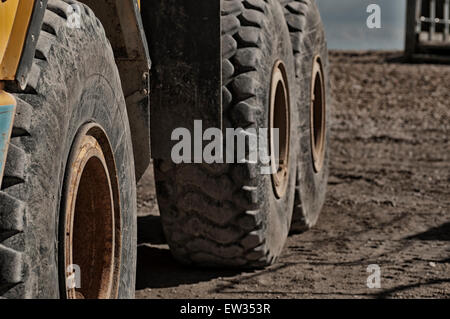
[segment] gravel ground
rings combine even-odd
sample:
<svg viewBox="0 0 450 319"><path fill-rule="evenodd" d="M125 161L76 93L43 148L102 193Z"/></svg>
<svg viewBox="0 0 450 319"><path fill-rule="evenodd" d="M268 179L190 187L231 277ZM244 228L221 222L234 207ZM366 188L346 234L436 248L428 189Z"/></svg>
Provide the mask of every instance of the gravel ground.
<svg viewBox="0 0 450 319"><path fill-rule="evenodd" d="M182 266L173 260L164 239L159 221L151 168L139 185L139 232L137 298L412 298L450 298L450 292L450 74L450 65L416 64L404 64L396 52L330 52L333 105L331 172L327 200L317 226L310 231L289 237L283 254L276 264L263 270L248 272L211 269L198 269ZM366 285L369 264L379 264L381 272L381 288L369 289Z"/></svg>

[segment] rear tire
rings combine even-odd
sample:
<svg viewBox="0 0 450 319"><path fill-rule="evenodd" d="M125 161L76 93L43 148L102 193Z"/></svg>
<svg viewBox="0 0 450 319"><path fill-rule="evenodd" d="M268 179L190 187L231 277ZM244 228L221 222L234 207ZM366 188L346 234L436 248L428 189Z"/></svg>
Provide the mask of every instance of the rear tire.
<svg viewBox="0 0 450 319"><path fill-rule="evenodd" d="M288 234L293 209L295 185L295 163L298 142L294 131L298 125L295 109L289 106L290 96L289 85L294 79L294 67L288 29L279 3L275 0L222 0L222 74L223 116L225 128L269 128L271 109L271 84L274 74L284 74L287 103L286 128L287 162L282 186L276 194L272 175L261 175L261 164L242 163L234 164L184 164L176 165L171 162L159 160L155 162L156 187L162 222L168 243L175 258L184 263L206 266L261 267L273 263L280 254Z"/></svg>
<svg viewBox="0 0 450 319"><path fill-rule="evenodd" d="M298 93L295 98L295 103L298 109L300 128L300 137L296 185L295 206L292 220L291 231L295 233L304 231L312 227L316 224L325 200L329 169L330 107L328 69L328 57L324 30L315 0L281 0L284 4L284 11L290 32L295 62L296 78L294 91Z"/></svg>
<svg viewBox="0 0 450 319"><path fill-rule="evenodd" d="M64 179L74 170L68 163L76 138L86 125L94 125L103 131L110 144L117 172L118 195L120 199L120 223L115 226L122 243L115 256L120 259L120 277L116 279L117 288L111 297L134 298L136 255L136 189L130 130L119 76L111 47L99 21L89 8L75 1L49 0L37 46L36 56L28 79L28 86L25 91L18 91L15 95L18 105L5 174L0 193L0 296L8 298L52 298L65 297L65 275L64 230L65 216L62 204ZM67 3L80 5L81 11L81 29L69 28L66 19ZM93 279L91 270L81 269L81 286L88 286ZM96 195L96 187L85 187L93 199ZM88 228L95 225L86 223L86 234L90 233ZM105 256L96 255L100 261ZM86 297L96 297L95 293Z"/></svg>

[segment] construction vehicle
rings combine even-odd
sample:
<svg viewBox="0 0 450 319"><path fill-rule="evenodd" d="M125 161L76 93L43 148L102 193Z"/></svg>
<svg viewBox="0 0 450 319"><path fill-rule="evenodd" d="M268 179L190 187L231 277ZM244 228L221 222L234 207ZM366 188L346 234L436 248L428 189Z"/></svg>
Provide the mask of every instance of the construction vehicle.
<svg viewBox="0 0 450 319"><path fill-rule="evenodd" d="M280 254L289 232L307 229L315 224L324 201L328 172L329 107L327 50L323 26L314 0L9 0L1 0L0 5L0 175L0 298L133 298L135 289L137 220L136 185L153 159L157 197L165 236L175 259L183 263L204 266L255 268L271 265ZM172 132L178 128L193 130L195 120L201 120L204 128L269 128L269 146L275 143L275 128L279 131L279 165L269 174L260 174L261 164L245 160L238 163L173 163L171 152L177 141L172 139Z"/></svg>

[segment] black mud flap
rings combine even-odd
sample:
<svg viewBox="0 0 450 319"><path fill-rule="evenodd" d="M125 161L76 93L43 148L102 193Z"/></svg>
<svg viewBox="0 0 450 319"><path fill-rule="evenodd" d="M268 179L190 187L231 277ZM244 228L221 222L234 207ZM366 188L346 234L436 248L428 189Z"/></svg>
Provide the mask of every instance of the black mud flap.
<svg viewBox="0 0 450 319"><path fill-rule="evenodd" d="M194 120L202 120L203 130L213 127L222 129L221 82L221 49L220 0L147 0L141 2L141 11L145 30L152 60L151 83L151 134L152 158L169 159L172 147L178 141L171 141L171 134L175 128L187 128L193 135Z"/></svg>

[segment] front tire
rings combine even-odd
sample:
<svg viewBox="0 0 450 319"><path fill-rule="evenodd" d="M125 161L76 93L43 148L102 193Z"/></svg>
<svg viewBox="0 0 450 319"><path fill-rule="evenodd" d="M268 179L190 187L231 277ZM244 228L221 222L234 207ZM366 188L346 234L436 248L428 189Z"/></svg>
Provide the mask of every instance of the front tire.
<svg viewBox="0 0 450 319"><path fill-rule="evenodd" d="M49 0L38 42L35 59L29 76L27 90L15 93L18 104L5 176L0 194L2 199L0 207L0 296L10 298L48 298L69 297L92 298L106 297L115 298L134 298L136 255L136 190L130 130L119 76L111 47L101 24L89 8L75 1L67 1L81 7L81 29L69 28L66 14L68 3L58 0ZM79 170L81 180L80 185L72 195L74 206L81 205L79 212L90 213L89 217L78 214L73 225L76 233L72 249L73 262L79 264L81 271L75 275L82 279L80 294L68 293L66 285L67 258L70 254L65 251L67 244L67 212L65 202L68 176L76 175L75 167ZM79 134L89 136L90 145L98 145L96 154L85 166L76 166L71 159L77 148ZM99 288L106 283L92 269L108 274L107 269L113 269L108 294ZM111 205L93 205L104 197L109 188L114 199ZM104 162L113 163L102 172L95 168L102 155ZM107 175L103 184L98 187L89 182ZM101 261L114 258L114 266L102 266ZM105 226L99 223L106 222L102 217L111 222ZM99 206L103 216L96 216ZM85 238L83 242L75 238Z"/></svg>

